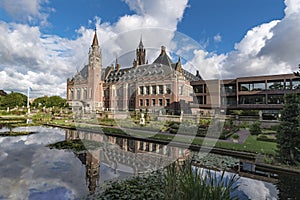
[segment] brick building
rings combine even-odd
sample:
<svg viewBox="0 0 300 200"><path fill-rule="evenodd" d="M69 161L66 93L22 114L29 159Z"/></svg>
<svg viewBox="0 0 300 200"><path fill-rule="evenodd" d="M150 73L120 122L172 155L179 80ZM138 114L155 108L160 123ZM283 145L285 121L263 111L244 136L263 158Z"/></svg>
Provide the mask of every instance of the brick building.
<svg viewBox="0 0 300 200"><path fill-rule="evenodd" d="M151 112L162 111L166 113L173 114L180 113L181 109L189 113L189 102L193 101L192 95L193 89L189 82L201 80L199 73L194 75L183 69L179 57L177 62L173 62L168 55L164 46L161 47L161 52L154 62L149 65L146 61L146 50L141 39L136 50L136 58L133 59L133 65L129 67L121 67L116 58L115 64L104 68L102 66L102 56L97 37L96 30L90 50L88 64L72 78L67 80L67 100L74 111L80 110L85 112L96 111L122 111L146 109Z"/></svg>

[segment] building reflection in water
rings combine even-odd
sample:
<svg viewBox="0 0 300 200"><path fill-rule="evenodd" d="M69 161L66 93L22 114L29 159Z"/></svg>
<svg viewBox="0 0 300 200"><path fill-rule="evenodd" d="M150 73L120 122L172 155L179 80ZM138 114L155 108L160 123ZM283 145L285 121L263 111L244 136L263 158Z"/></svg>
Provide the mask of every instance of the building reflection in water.
<svg viewBox="0 0 300 200"><path fill-rule="evenodd" d="M100 164L105 165L112 169L116 175L118 171L134 175L135 175L149 171L156 170L165 166L179 158L185 156L188 150L144 141L142 141L105 135L100 133L93 133L76 130L66 130L65 140L76 140L80 139L85 145L88 151L76 152L74 153L86 167L86 180L90 193L94 193L97 185L99 185L100 179ZM88 149L88 141L96 141L99 147L95 149Z"/></svg>

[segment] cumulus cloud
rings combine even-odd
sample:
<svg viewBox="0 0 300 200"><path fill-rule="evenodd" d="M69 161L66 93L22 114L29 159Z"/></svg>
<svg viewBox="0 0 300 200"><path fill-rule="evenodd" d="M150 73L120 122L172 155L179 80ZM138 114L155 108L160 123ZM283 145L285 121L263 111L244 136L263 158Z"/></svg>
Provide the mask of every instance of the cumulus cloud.
<svg viewBox="0 0 300 200"><path fill-rule="evenodd" d="M168 0L131 0L124 0L135 14L124 15L115 23L102 22L100 17L95 17L98 36L102 51L104 68L113 62L116 56L120 57L119 61L123 67L131 65L140 38L142 35L144 44L147 49L147 57L151 63L159 52L162 45L166 46L168 51L177 54L186 60L185 69L199 70L204 79L223 78L232 78L243 76L269 74L290 73L296 70L299 62L297 52L300 52L300 40L298 36L300 31L300 17L299 10L300 0L286 0L285 18L271 21L250 29L241 41L235 44L234 50L225 54L218 54L206 51L204 46L187 40L188 37L177 37L177 24L182 20L184 12L188 5L188 0L179 1L175 4ZM29 85L33 88L36 96L43 94L51 95L58 94L64 97L66 88L66 78L71 77L87 63L88 49L92 41L94 30L81 26L76 31L78 38L71 40L54 35L46 35L41 32L40 27L23 24L0 22L0 87L8 91L25 91ZM22 3L31 6L29 10L19 13L41 19L45 11L47 0L39 0L29 1L23 0ZM5 0L0 3L10 13L17 12L13 6L9 7L10 1ZM223 39L218 33L214 38L214 42L219 42Z"/></svg>
<svg viewBox="0 0 300 200"><path fill-rule="evenodd" d="M44 7L48 2L48 0L21 0L15 1L7 0L3 0L1 1L0 2L0 6L4 8L4 9L12 18L21 22L28 22L34 24L39 22L43 25L47 25L47 19L50 11L51 12L55 10L51 8Z"/></svg>
<svg viewBox="0 0 300 200"><path fill-rule="evenodd" d="M33 88L33 96L38 96L43 94L50 95L58 95L65 96L66 84L66 78L71 77L87 63L87 57L90 45L95 31L82 26L75 31L78 35L76 39L71 40L54 35L45 35L41 32L40 27L24 24L0 22L0 79L1 77L0 87L8 91L21 91L25 92L28 86ZM122 66L131 65L134 57L134 51L138 44L139 40L142 34L145 47L155 49L157 55L157 50L161 45L165 45L171 50L175 45L171 42L178 23L182 18L184 11L187 6L187 0L178 1L178 3L174 4L167 0L143 1L125 1L136 14L122 16L116 23L112 24L106 22L102 22L99 17L95 17L98 36L102 50L103 58L103 67L105 67L113 61L116 56L124 57ZM47 0L26 0L20 1L16 4L12 4L10 0L5 0L0 4L7 12L21 20L29 20L30 17L41 20L47 18ZM148 58L154 59L150 49L147 53ZM156 39L158 34L160 35L159 40ZM20 15L15 15L15 13L20 13Z"/></svg>
<svg viewBox="0 0 300 200"><path fill-rule="evenodd" d="M195 54L195 58L201 59L197 63L211 60L215 58L216 62L223 62L214 64L219 66L220 72L224 78L234 78L244 76L262 75L283 74L291 73L297 69L298 63L300 63L298 52L300 51L300 40L298 36L300 31L300 0L286 0L285 17L280 20L276 20L256 26L249 30L242 40L238 43L236 43L234 51L224 54L225 59L216 59L222 55L214 55L207 59L204 57L200 57Z"/></svg>
<svg viewBox="0 0 300 200"><path fill-rule="evenodd" d="M87 34L81 33L81 37L76 40L72 41L53 35L44 35L40 32L39 27L33 27L23 24L8 24L1 21L0 26L1 33L0 40L0 79L1 77L0 87L10 91L17 91L19 92L26 91L26 88L30 86L34 89L33 94L38 95L44 94L51 95L63 95L65 91L66 78L77 71L75 70L83 64L82 58L88 50L85 44L82 40L85 40ZM89 37L92 37L91 32Z"/></svg>
<svg viewBox="0 0 300 200"><path fill-rule="evenodd" d="M299 13L300 9L300 1L298 0L285 0L286 7L285 12L286 16L289 17L291 15Z"/></svg>

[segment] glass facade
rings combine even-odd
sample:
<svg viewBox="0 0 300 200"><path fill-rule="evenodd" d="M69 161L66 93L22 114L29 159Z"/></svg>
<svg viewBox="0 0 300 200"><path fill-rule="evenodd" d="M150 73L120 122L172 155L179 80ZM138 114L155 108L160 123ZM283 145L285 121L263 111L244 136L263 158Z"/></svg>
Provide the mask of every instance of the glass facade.
<svg viewBox="0 0 300 200"><path fill-rule="evenodd" d="M253 95L249 96L240 96L239 99L239 104L265 104L266 102L266 100L265 95Z"/></svg>
<svg viewBox="0 0 300 200"><path fill-rule="evenodd" d="M236 93L236 86L234 85L221 85L221 92L222 94L229 93Z"/></svg>
<svg viewBox="0 0 300 200"><path fill-rule="evenodd" d="M258 82L254 83L252 82L250 83L240 83L239 86L239 91L262 91L266 89L265 82Z"/></svg>
<svg viewBox="0 0 300 200"><path fill-rule="evenodd" d="M268 97L268 101L267 99L268 104L283 104L284 102L284 95L276 95L278 94L274 95L270 95L269 93Z"/></svg>
<svg viewBox="0 0 300 200"><path fill-rule="evenodd" d="M282 80L276 80L274 81L268 81L267 84L267 89L270 90L283 90L285 87L284 81Z"/></svg>
<svg viewBox="0 0 300 200"><path fill-rule="evenodd" d="M292 88L295 89L300 89L300 79L293 79L292 82Z"/></svg>

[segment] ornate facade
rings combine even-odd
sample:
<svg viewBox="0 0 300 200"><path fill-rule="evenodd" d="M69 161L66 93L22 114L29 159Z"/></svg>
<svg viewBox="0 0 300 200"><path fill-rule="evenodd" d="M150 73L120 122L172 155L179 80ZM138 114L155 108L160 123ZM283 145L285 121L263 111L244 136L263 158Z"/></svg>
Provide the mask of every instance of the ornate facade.
<svg viewBox="0 0 300 200"><path fill-rule="evenodd" d="M193 100L192 95L193 89L189 82L201 80L200 74L194 75L183 69L180 58L174 64L168 55L164 46L161 47L161 51L159 55L150 65L146 59L146 51L141 38L136 51L136 58L133 59L133 65L127 68L121 67L116 58L116 64L103 68L102 65L102 56L98 41L97 35L95 30L93 41L90 49L88 65L84 66L81 71L77 72L75 76L67 81L67 99L73 110L80 110L85 112L96 111L122 111L146 109L151 112L162 111L172 114L179 113L183 110L189 112L187 104Z"/></svg>

